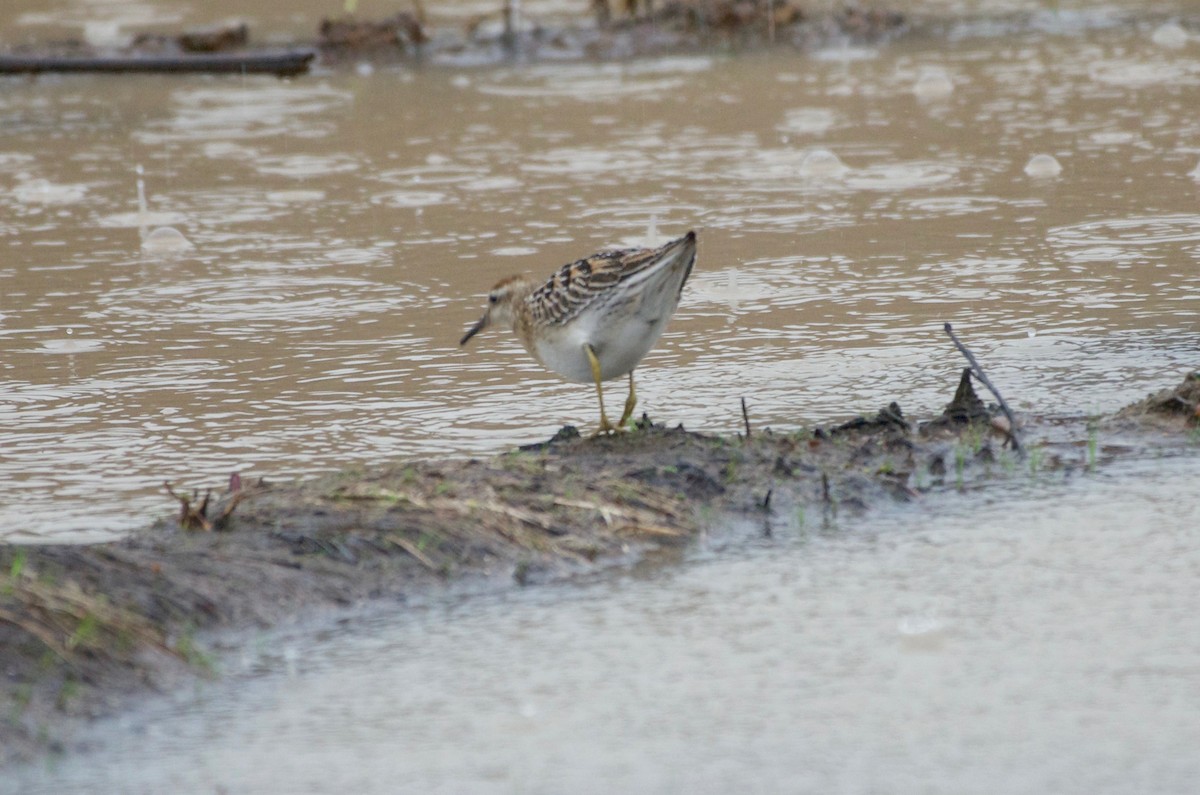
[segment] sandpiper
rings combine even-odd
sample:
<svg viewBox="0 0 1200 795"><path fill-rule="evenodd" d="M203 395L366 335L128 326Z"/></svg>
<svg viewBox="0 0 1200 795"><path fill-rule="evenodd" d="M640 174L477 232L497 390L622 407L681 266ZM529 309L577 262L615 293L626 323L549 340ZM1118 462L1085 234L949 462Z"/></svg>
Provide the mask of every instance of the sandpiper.
<svg viewBox="0 0 1200 795"><path fill-rule="evenodd" d="M637 403L632 371L658 339L679 302L682 289L692 269L696 252L696 232L691 232L658 248L605 251L563 266L541 286L525 276L512 276L498 282L489 292L487 312L463 335L460 346L491 324L510 326L528 351L547 368L574 382L594 382L600 406L600 423L597 434L614 432L627 424ZM629 392L620 421L614 427L605 413L601 382L629 374Z"/></svg>

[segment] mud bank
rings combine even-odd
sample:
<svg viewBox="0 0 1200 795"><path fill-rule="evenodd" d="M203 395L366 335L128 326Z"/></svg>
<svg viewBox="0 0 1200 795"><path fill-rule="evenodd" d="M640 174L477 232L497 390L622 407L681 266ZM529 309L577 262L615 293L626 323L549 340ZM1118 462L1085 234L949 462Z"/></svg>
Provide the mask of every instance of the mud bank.
<svg viewBox="0 0 1200 795"><path fill-rule="evenodd" d="M568 427L550 440L486 460L422 460L349 470L301 483L248 485L213 501L202 514L189 495L179 514L118 542L86 546L0 546L0 711L0 764L68 748L72 725L113 711L136 694L167 689L190 677L217 675L208 647L223 629L266 627L370 600L405 598L467 583L489 588L520 587L659 557L668 560L702 532L736 539L772 531L773 526L832 523L895 501L930 500L954 490L1000 488L1015 478L1088 471L1124 454L1195 453L1200 437L1200 372L1109 417L1089 417L1056 412L1058 419L1020 418L1024 453L1016 452L999 410L980 402L965 374L945 412L925 423L912 423L897 404L833 427L783 432L754 428L752 409L736 437L715 436L643 422L633 431L612 437L584 438Z"/></svg>

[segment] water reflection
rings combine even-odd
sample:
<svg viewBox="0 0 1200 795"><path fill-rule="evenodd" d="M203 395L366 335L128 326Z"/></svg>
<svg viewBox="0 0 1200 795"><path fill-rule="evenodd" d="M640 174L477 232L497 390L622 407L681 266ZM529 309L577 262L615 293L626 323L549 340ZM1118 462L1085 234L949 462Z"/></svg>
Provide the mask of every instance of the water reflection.
<svg viewBox="0 0 1200 795"><path fill-rule="evenodd" d="M289 478L360 461L423 454L484 454L589 418L589 396L543 371L502 337L466 353L455 345L488 286L516 270L540 274L607 245L638 245L694 227L700 231L699 264L675 320L640 372L641 403L656 419L711 430L736 430L739 396L750 395L757 423L788 427L833 419L899 396L909 412L938 409L960 362L941 337L941 322L952 319L1017 402L1052 407L1086 387L1090 410L1112 408L1177 378L1200 348L1200 216L1194 214L1197 117L1189 100L1200 71L1192 49L1161 46L1145 30L1110 24L1113 14L1067 10L1053 21L1006 29L963 22L949 43L906 42L879 49L834 48L823 56L674 57L636 62L321 75L291 82L260 78L51 79L9 82L0 101L0 233L9 253L0 264L0 515L5 532L51 537L125 527L171 507L156 491L164 478L185 486L218 484L231 472ZM192 244L166 255L144 247L139 231L170 226ZM1023 170L1036 153L1052 154L1064 170L1052 179L1030 179ZM136 163L144 164L149 209L139 212L134 188Z"/></svg>

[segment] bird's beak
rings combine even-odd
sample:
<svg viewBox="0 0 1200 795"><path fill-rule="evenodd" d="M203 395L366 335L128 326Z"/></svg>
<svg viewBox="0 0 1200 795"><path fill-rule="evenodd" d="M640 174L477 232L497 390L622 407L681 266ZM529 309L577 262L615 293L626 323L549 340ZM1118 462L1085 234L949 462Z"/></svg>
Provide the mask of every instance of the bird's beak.
<svg viewBox="0 0 1200 795"><path fill-rule="evenodd" d="M485 313L465 334L460 341L460 346L465 345L470 339L489 325L489 313Z"/></svg>

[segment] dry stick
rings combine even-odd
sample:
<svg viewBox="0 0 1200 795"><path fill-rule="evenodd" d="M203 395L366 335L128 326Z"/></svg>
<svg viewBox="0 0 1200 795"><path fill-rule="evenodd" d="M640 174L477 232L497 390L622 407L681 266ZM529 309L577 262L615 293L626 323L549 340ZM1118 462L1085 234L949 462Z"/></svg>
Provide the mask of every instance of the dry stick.
<svg viewBox="0 0 1200 795"><path fill-rule="evenodd" d="M956 336L949 322L945 322L943 328L957 348L967 360L975 377L995 396L1001 409L1009 423L1008 435L1012 442L1015 451L1022 452L1022 448L1017 433L1017 424L1014 416L1006 402L997 389L984 373L974 356Z"/></svg>
<svg viewBox="0 0 1200 795"><path fill-rule="evenodd" d="M397 534L394 533L387 536L387 540L394 544L412 557L429 570L435 572L439 571L438 565L430 558L426 555L414 544L408 540Z"/></svg>
<svg viewBox="0 0 1200 795"><path fill-rule="evenodd" d="M741 397L741 407L744 424L746 440L749 440L751 436L751 428L745 398Z"/></svg>

